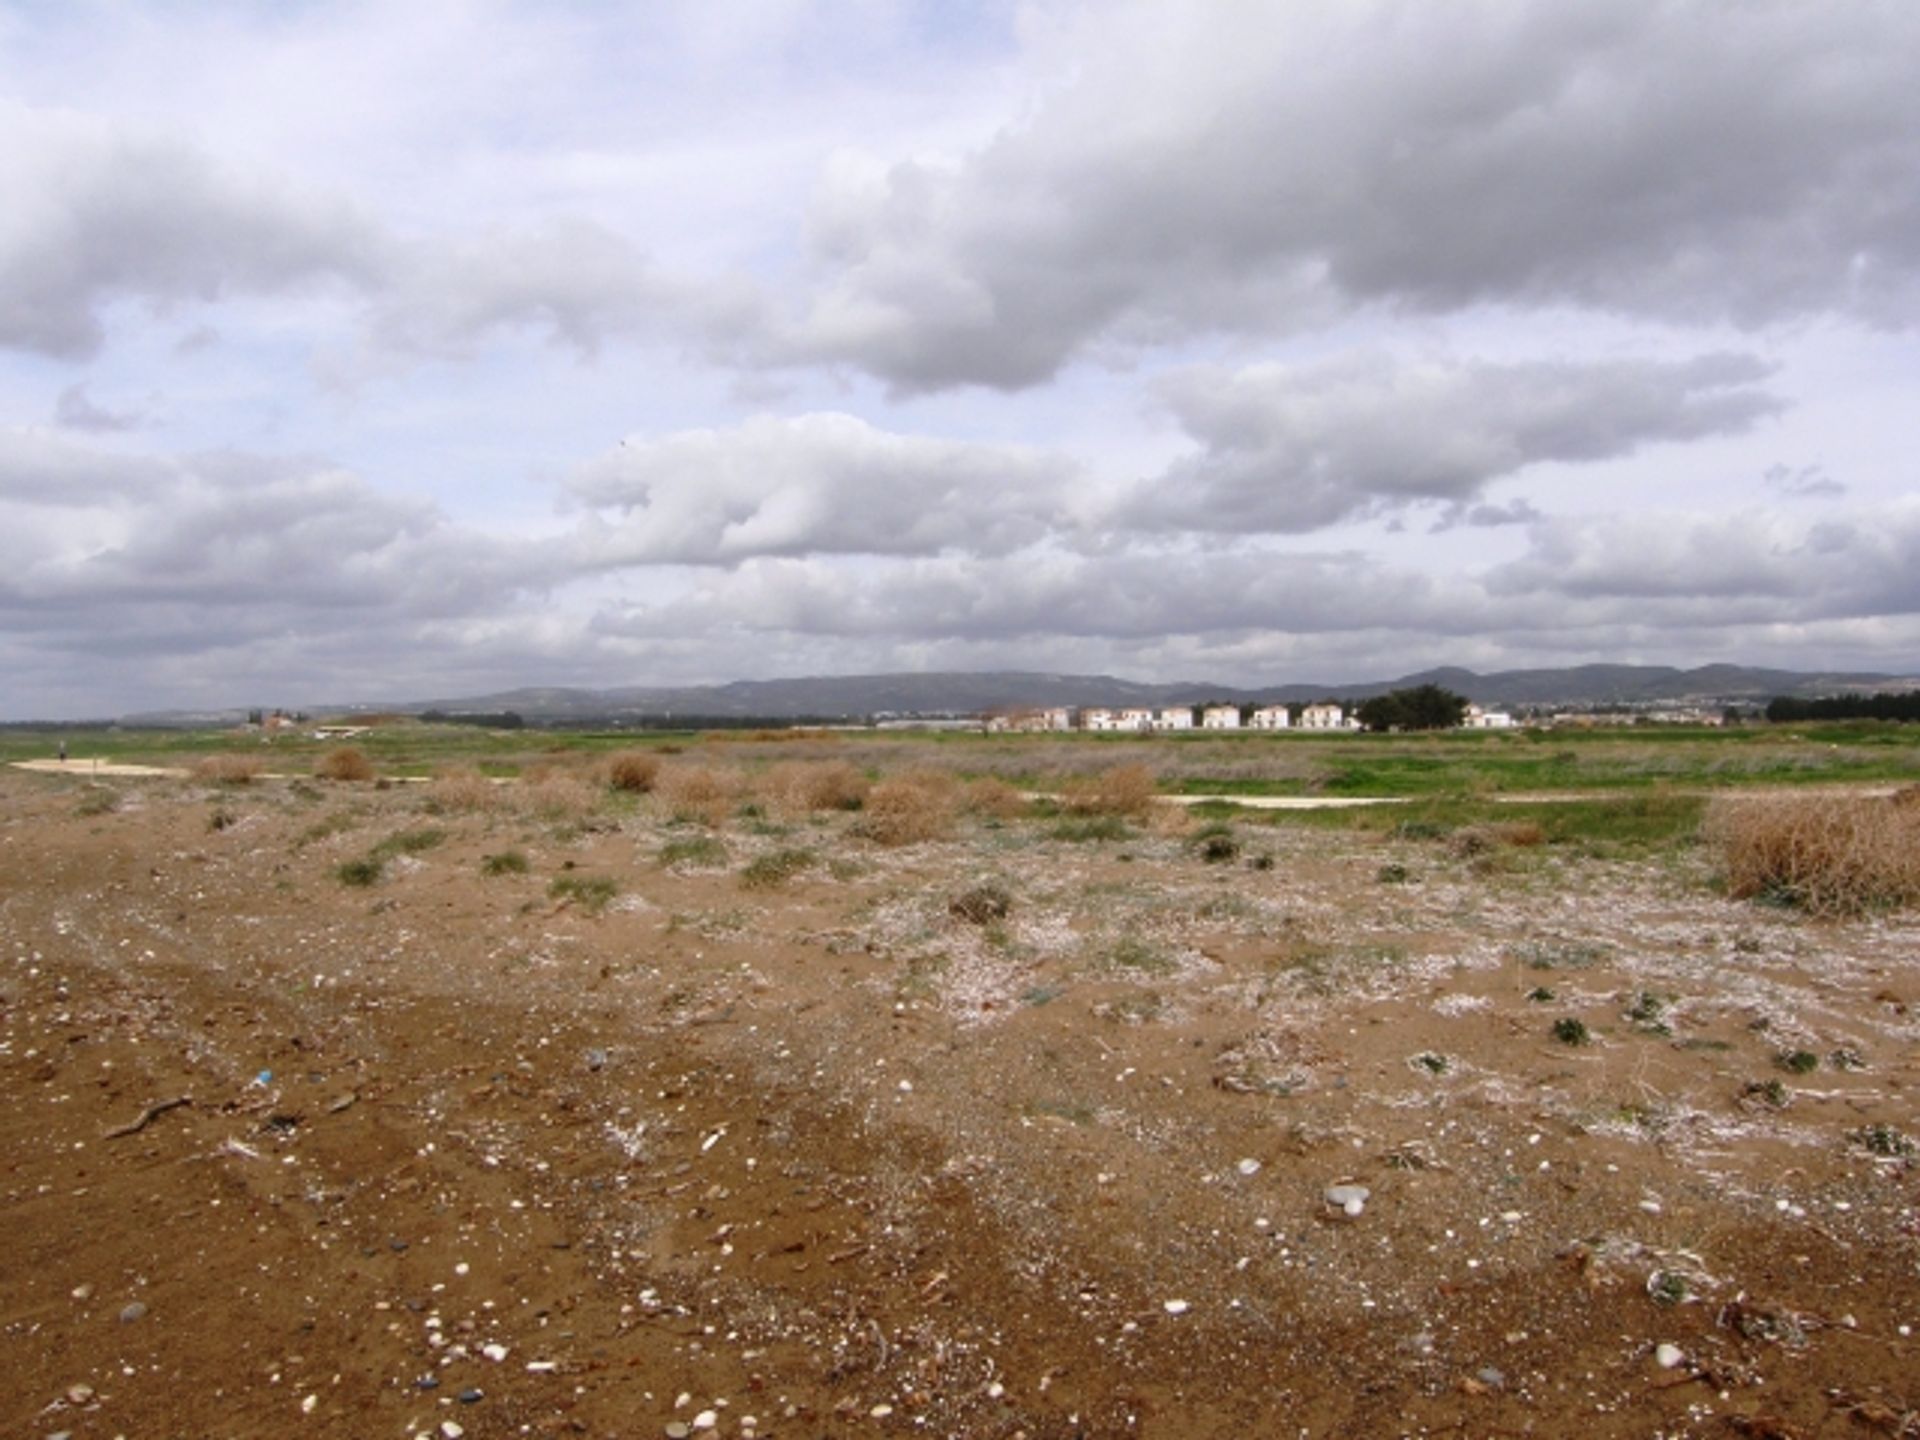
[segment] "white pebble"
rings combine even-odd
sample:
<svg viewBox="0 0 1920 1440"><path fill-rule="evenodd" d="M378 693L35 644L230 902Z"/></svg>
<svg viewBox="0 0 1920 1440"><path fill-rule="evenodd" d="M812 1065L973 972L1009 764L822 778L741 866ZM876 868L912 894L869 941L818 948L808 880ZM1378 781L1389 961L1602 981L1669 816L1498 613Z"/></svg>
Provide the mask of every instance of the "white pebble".
<svg viewBox="0 0 1920 1440"><path fill-rule="evenodd" d="M1680 1347L1670 1343L1662 1343L1656 1347L1655 1358L1660 1367L1666 1369L1675 1369L1684 1362L1685 1356Z"/></svg>
<svg viewBox="0 0 1920 1440"><path fill-rule="evenodd" d="M1250 1157L1238 1160L1236 1168L1241 1176L1250 1177L1258 1173L1262 1167L1261 1162L1256 1159Z"/></svg>
<svg viewBox="0 0 1920 1440"><path fill-rule="evenodd" d="M1164 1302L1163 1309L1170 1315L1180 1315L1185 1313L1190 1307L1189 1302L1183 1299L1170 1299Z"/></svg>
<svg viewBox="0 0 1920 1440"><path fill-rule="evenodd" d="M490 1343L483 1346L481 1350L482 1355L489 1360L498 1363L507 1358L509 1351L507 1347L498 1343Z"/></svg>
<svg viewBox="0 0 1920 1440"><path fill-rule="evenodd" d="M692 1422L693 1428L697 1430L709 1430L716 1427L718 1419L717 1412L711 1408L697 1413Z"/></svg>

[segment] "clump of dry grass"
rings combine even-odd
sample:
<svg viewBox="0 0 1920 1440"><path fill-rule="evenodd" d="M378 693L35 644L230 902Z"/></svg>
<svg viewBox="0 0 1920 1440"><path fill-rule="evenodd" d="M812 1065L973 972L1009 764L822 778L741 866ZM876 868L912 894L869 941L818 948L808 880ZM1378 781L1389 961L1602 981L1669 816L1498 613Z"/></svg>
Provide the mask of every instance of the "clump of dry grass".
<svg viewBox="0 0 1920 1440"><path fill-rule="evenodd" d="M940 838L950 833L960 808L962 788L958 778L947 772L920 768L881 780L870 789L856 831L863 836L883 845L905 845Z"/></svg>
<svg viewBox="0 0 1920 1440"><path fill-rule="evenodd" d="M350 782L367 781L375 778L375 767L362 751L354 747L336 747L323 753L315 763L314 774L321 779Z"/></svg>
<svg viewBox="0 0 1920 1440"><path fill-rule="evenodd" d="M609 782L614 789L628 793L641 794L650 792L655 786L661 767L658 756L646 751L630 750L614 754L609 763Z"/></svg>
<svg viewBox="0 0 1920 1440"><path fill-rule="evenodd" d="M741 787L738 772L700 764L676 764L662 769L655 783L655 790L674 819L697 821L716 828L723 824L736 805Z"/></svg>
<svg viewBox="0 0 1920 1440"><path fill-rule="evenodd" d="M1920 899L1920 806L1885 798L1847 796L1720 798L1709 809L1703 834L1720 852L1728 893L1736 898L1762 898L1823 915L1841 915L1910 904Z"/></svg>
<svg viewBox="0 0 1920 1440"><path fill-rule="evenodd" d="M552 822L578 820L594 811L601 802L604 792L599 785L577 773L563 768L543 768L531 772L522 781L520 789L521 806L540 820Z"/></svg>
<svg viewBox="0 0 1920 1440"><path fill-rule="evenodd" d="M858 810L865 802L872 784L857 767L844 761L813 762L795 760L776 763L766 770L756 786L757 793L774 811L788 815L834 810L845 811Z"/></svg>
<svg viewBox="0 0 1920 1440"><path fill-rule="evenodd" d="M207 783L234 786L247 785L264 773L265 763L257 756L231 754L218 754L204 757L194 764L192 772L195 779Z"/></svg>
<svg viewBox="0 0 1920 1440"><path fill-rule="evenodd" d="M1482 856L1501 849L1537 847L1545 843L1546 835L1542 826L1532 821L1501 821L1464 826L1452 832L1447 839L1448 846L1455 854L1467 858Z"/></svg>
<svg viewBox="0 0 1920 1440"><path fill-rule="evenodd" d="M998 777L982 776L966 782L960 801L962 811L969 816L1003 820L1015 818L1026 811L1028 803L1019 790Z"/></svg>
<svg viewBox="0 0 1920 1440"><path fill-rule="evenodd" d="M471 812L490 811L501 807L506 802L501 788L472 768L453 768L436 773L426 788L425 805L430 810L441 812Z"/></svg>
<svg viewBox="0 0 1920 1440"><path fill-rule="evenodd" d="M1154 807L1158 794L1157 781L1153 771L1144 764L1131 763L1112 767L1089 777L1077 778L1066 787L1063 796L1067 810L1073 814L1111 816L1135 819L1145 818Z"/></svg>

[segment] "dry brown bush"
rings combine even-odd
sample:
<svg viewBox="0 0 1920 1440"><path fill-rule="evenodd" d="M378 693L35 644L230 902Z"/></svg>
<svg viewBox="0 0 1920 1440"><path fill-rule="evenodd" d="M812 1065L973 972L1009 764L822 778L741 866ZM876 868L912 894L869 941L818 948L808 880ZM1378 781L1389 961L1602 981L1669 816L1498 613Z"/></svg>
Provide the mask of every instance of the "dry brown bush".
<svg viewBox="0 0 1920 1440"><path fill-rule="evenodd" d="M944 771L915 770L881 780L870 789L856 830L862 835L884 845L901 845L941 838L951 832L959 807L962 789L956 777Z"/></svg>
<svg viewBox="0 0 1920 1440"><path fill-rule="evenodd" d="M264 772L264 762L257 756L221 754L204 757L196 762L192 771L194 778L203 782L225 785L247 785Z"/></svg>
<svg viewBox="0 0 1920 1440"><path fill-rule="evenodd" d="M362 751L354 747L336 747L322 754L315 764L314 773L318 778L339 781L367 781L375 778L375 771L371 762Z"/></svg>
<svg viewBox="0 0 1920 1440"><path fill-rule="evenodd" d="M572 770L561 768L545 768L520 782L518 799L521 808L541 820L553 822L579 820L598 808L605 794L599 784Z"/></svg>
<svg viewBox="0 0 1920 1440"><path fill-rule="evenodd" d="M1447 839L1448 847L1455 853L1463 857L1481 856L1505 848L1531 848L1545 843L1546 835L1542 826L1533 821L1504 821L1464 826L1450 834Z"/></svg>
<svg viewBox="0 0 1920 1440"><path fill-rule="evenodd" d="M776 812L791 815L833 810L858 810L864 802L872 783L857 767L842 761L818 762L784 761L769 767L759 779L755 792Z"/></svg>
<svg viewBox="0 0 1920 1440"><path fill-rule="evenodd" d="M1093 776L1075 779L1066 788L1062 796L1070 813L1086 815L1105 815L1137 819L1145 817L1156 803L1158 791L1155 773L1144 764L1130 763L1109 768Z"/></svg>
<svg viewBox="0 0 1920 1440"><path fill-rule="evenodd" d="M472 768L454 768L436 774L426 788L425 802L429 808L451 812L489 811L500 807L505 803L503 789Z"/></svg>
<svg viewBox="0 0 1920 1440"><path fill-rule="evenodd" d="M734 808L741 789L739 772L701 764L675 764L662 769L655 782L655 791L674 818L698 821L714 827L720 827Z"/></svg>
<svg viewBox="0 0 1920 1440"><path fill-rule="evenodd" d="M614 789L632 793L647 793L654 788L660 769L660 761L657 755L644 751L630 750L614 754L609 763L609 782Z"/></svg>
<svg viewBox="0 0 1920 1440"><path fill-rule="evenodd" d="M1019 790L998 777L982 776L967 782L961 797L961 808L967 815L999 819L1011 819L1023 814L1029 804Z"/></svg>
<svg viewBox="0 0 1920 1440"><path fill-rule="evenodd" d="M1765 898L1823 915L1841 915L1908 904L1920 899L1920 808L1883 798L1852 796L1789 796L1781 797L1724 797L1710 805L1703 834L1720 852L1728 893L1736 898Z"/></svg>

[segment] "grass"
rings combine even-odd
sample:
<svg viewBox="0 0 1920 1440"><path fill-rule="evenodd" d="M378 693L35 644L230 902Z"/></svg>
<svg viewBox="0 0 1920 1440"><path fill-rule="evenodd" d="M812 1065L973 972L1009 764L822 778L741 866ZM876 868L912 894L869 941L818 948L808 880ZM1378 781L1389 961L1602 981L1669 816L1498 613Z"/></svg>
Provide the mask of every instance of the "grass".
<svg viewBox="0 0 1920 1440"><path fill-rule="evenodd" d="M370 855L339 863L334 869L334 876L342 885L361 888L370 887L378 883L384 872L384 861Z"/></svg>
<svg viewBox="0 0 1920 1440"><path fill-rule="evenodd" d="M1564 1017L1554 1022L1552 1029L1553 1037L1562 1044L1575 1047L1587 1045L1591 1039L1590 1031L1583 1021L1573 1017Z"/></svg>
<svg viewBox="0 0 1920 1440"><path fill-rule="evenodd" d="M437 847L447 839L447 831L436 828L426 828L399 832L382 840L375 845L371 853L374 858L384 860L403 855L416 855Z"/></svg>
<svg viewBox="0 0 1920 1440"><path fill-rule="evenodd" d="M1094 816L1090 817L1064 817L1051 824L1048 832L1051 838L1069 843L1091 843L1127 840L1136 832L1119 816Z"/></svg>
<svg viewBox="0 0 1920 1440"><path fill-rule="evenodd" d="M741 886L750 889L772 889L785 885L788 881L818 864L819 856L808 848L788 847L761 855L745 866L740 875Z"/></svg>
<svg viewBox="0 0 1920 1440"><path fill-rule="evenodd" d="M650 792L654 788L661 766L659 756L645 751L634 750L617 753L609 762L609 784L617 791L639 794Z"/></svg>
<svg viewBox="0 0 1920 1440"><path fill-rule="evenodd" d="M1107 950L1104 957L1107 966L1114 970L1131 973L1158 976L1170 974L1175 968L1175 961L1163 949L1135 937L1130 936L1121 939Z"/></svg>
<svg viewBox="0 0 1920 1440"><path fill-rule="evenodd" d="M951 832L960 810L961 786L957 777L946 771L919 769L877 782L868 793L856 829L859 834L882 845L897 846L943 838Z"/></svg>
<svg viewBox="0 0 1920 1440"><path fill-rule="evenodd" d="M1006 888L996 882L987 882L972 887L953 898L948 907L951 914L971 924L987 926L1006 917L1012 909L1012 896Z"/></svg>
<svg viewBox="0 0 1920 1440"><path fill-rule="evenodd" d="M700 869L724 868L730 859L726 844L716 837L704 834L673 839L664 844L658 853L657 860L662 867L670 868L678 866Z"/></svg>
<svg viewBox="0 0 1920 1440"><path fill-rule="evenodd" d="M193 778L201 782L228 786L241 786L250 784L266 770L265 761L260 756L224 753L203 757L190 768Z"/></svg>
<svg viewBox="0 0 1920 1440"><path fill-rule="evenodd" d="M496 876L526 874L530 869L528 857L518 848L483 856L480 867L483 875Z"/></svg>
<svg viewBox="0 0 1920 1440"><path fill-rule="evenodd" d="M556 877L549 886L548 895L564 904L573 905L590 915L601 914L618 894L618 884L611 877L568 874Z"/></svg>

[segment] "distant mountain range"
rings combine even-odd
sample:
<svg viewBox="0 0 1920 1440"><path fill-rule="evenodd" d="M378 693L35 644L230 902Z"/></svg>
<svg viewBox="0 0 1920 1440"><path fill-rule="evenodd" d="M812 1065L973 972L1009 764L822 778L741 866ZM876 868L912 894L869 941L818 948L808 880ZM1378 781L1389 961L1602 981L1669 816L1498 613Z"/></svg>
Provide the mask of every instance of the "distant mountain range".
<svg viewBox="0 0 1920 1440"><path fill-rule="evenodd" d="M402 703L361 703L309 708L315 713L365 712L466 714L513 712L532 724L687 718L761 719L963 715L1036 705L1113 706L1221 702L1290 702L1332 698L1358 698L1432 682L1485 705L1512 707L1707 705L1763 702L1777 695L1804 696L1920 688L1920 677L1878 673L1818 673L1717 664L1691 668L1602 664L1568 668L1512 670L1481 674L1458 667L1443 667L1384 680L1345 684L1303 682L1249 687L1204 680L1148 684L1109 676L1030 672L920 673L795 678L682 687L522 688L479 695ZM127 717L149 723L182 723L186 716ZM195 721L244 717L243 710L227 716L196 715Z"/></svg>

